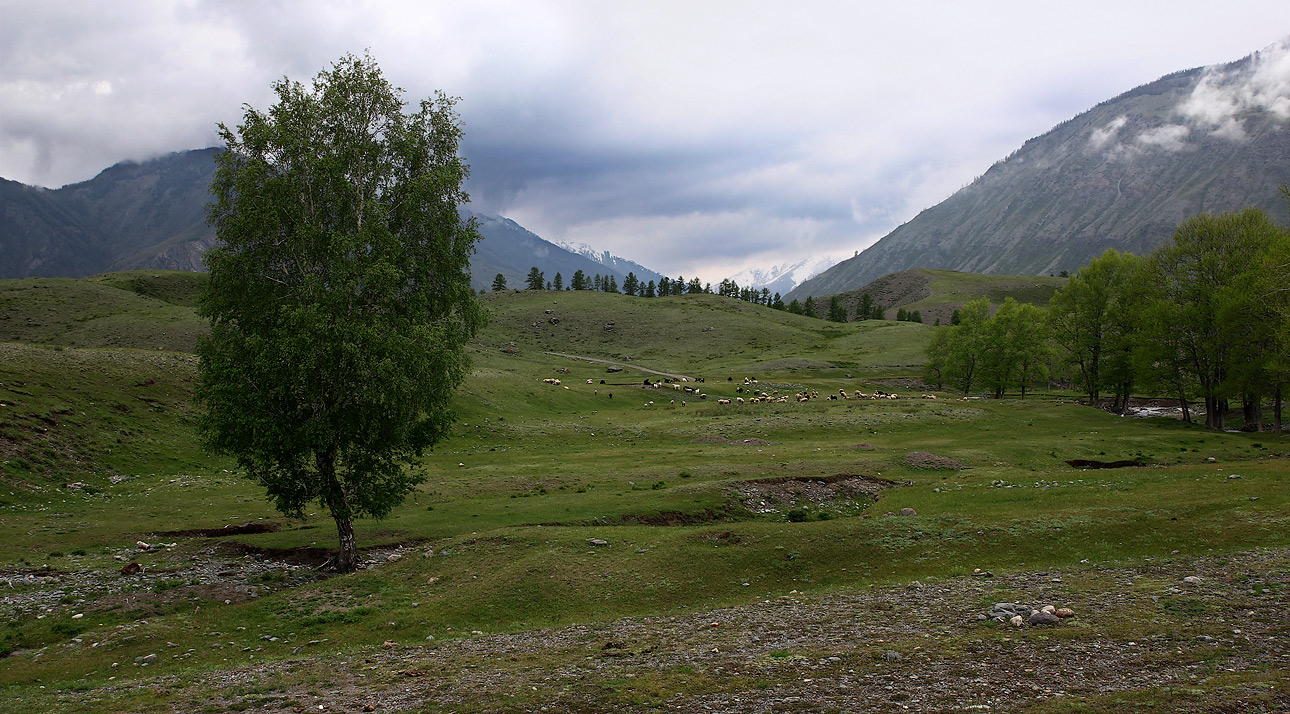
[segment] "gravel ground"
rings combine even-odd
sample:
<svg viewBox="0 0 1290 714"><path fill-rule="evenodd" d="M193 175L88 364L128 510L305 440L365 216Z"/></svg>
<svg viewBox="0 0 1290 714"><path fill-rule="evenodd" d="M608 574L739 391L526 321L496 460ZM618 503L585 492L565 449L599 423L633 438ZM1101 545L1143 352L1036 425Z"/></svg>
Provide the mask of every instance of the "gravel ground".
<svg viewBox="0 0 1290 714"><path fill-rule="evenodd" d="M216 672L183 681L163 676L118 686L166 689L175 711L352 712L458 711L463 712L865 712L1073 711L1286 712L1290 704L1290 549L1273 549L1208 560L1145 561L1133 568L1033 572L994 577L984 575L861 589L820 596L795 593L742 606L679 616L643 617L510 634L484 634L412 645L395 643L330 657L301 657ZM1073 608L1077 615L1056 626L1018 627L979 618L999 600ZM112 691L77 694L89 705Z"/></svg>

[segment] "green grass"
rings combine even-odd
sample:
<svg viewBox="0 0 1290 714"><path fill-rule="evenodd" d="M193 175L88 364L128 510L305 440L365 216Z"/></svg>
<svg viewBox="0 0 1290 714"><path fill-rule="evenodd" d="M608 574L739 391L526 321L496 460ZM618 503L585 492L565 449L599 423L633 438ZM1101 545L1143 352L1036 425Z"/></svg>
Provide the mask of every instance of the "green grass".
<svg viewBox="0 0 1290 714"><path fill-rule="evenodd" d="M71 710L52 693L162 676L188 677L237 665L286 658L303 645L308 657L345 656L388 640L406 643L602 620L746 604L794 590L819 593L962 575L980 567L1000 574L1054 568L1084 573L1148 557L1207 557L1290 544L1289 445L1284 435L1217 433L1167 420L1121 419L1048 394L1022 400L855 400L717 405L717 398L739 398L745 375L768 393L863 391L916 370L929 326L879 321L836 325L707 295L647 300L597 293L509 293L486 296L495 319L470 346L475 369L458 396L455 433L417 463L428 478L387 520L357 523L360 546L411 546L400 560L350 575L299 584L279 572L255 580L261 596L228 604L201 596L178 572L217 540L161 534L171 531L273 521L279 530L216 539L227 548L274 549L334 548L334 524L319 508L295 522L273 513L257 487L199 449L191 400L195 360L182 352L115 348L112 340L141 346L163 329L156 316L176 309L196 331L186 277L138 288L139 274L72 281L0 281L0 325L7 343L0 343L0 569L10 572L116 572L125 556L146 567L135 580L109 580L141 600L71 617L109 594L106 590L50 603L46 613L20 608L0 631L0 650L20 650L0 670L6 700L41 709ZM867 506L791 522L785 513L749 513L731 487L744 479L876 475L902 484ZM682 679L706 687L694 673L659 673L659 680L625 686L604 680L606 701L653 700ZM78 301L100 298L103 315L14 330L15 314L76 314ZM639 367L702 378L707 399L641 383L656 378ZM1204 603L1172 595L1160 601L1159 616L1182 623L1204 615ZM970 465L959 471L913 469L903 459L911 451L930 451ZM1152 467L1078 472L1065 461L1139 459ZM165 709L171 694L138 694L108 707ZM622 363L623 372L547 352L582 355ZM168 641L157 664L143 669L130 664ZM135 541L178 543L173 549L137 550ZM77 326L115 323L118 335ZM916 517L887 516L903 507L915 508Z"/></svg>

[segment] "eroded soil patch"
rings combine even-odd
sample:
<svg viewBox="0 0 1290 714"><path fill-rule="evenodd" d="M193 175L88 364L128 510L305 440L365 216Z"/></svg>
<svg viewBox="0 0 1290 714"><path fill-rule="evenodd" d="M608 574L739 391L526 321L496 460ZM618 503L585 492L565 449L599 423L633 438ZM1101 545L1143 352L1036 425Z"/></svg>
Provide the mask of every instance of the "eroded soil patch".
<svg viewBox="0 0 1290 714"><path fill-rule="evenodd" d="M1065 462L1074 468L1085 469L1109 469L1135 467L1140 467L1146 465L1136 460L1102 461L1087 459L1072 459Z"/></svg>
<svg viewBox="0 0 1290 714"><path fill-rule="evenodd" d="M972 468L967 464L947 457L924 451L910 452L903 460L908 467L916 469L939 470L962 470Z"/></svg>
<svg viewBox="0 0 1290 714"><path fill-rule="evenodd" d="M882 491L900 485L894 481L877 477L855 474L838 474L829 476L802 476L780 477L740 482L732 487L746 509L759 513L771 513L803 508L839 508L862 509L878 499Z"/></svg>

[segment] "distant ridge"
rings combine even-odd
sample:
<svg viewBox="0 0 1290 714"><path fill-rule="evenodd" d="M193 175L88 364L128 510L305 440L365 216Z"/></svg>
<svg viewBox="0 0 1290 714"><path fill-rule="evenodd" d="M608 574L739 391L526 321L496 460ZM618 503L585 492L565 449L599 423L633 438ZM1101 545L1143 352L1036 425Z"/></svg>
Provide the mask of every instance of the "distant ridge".
<svg viewBox="0 0 1290 714"><path fill-rule="evenodd" d="M1290 45L1289 38L1234 63L1177 72L1113 98L1031 140L960 191L896 229L868 249L797 287L789 297L832 294L855 289L882 275L916 267L987 273L1045 275L1065 270L1072 272L1109 248L1142 254L1169 240L1178 224L1190 216L1258 206L1284 224L1287 212L1277 187L1290 178Z"/></svg>
<svg viewBox="0 0 1290 714"><path fill-rule="evenodd" d="M625 275L633 272L642 283L653 281L657 284L664 276L634 261L612 254L608 251L597 250L589 244L583 243L574 244L566 241L561 241L556 244L570 253L584 257L605 267L609 271L599 271L605 274Z"/></svg>
<svg viewBox="0 0 1290 714"><path fill-rule="evenodd" d="M0 278L43 277L78 278L110 271L141 269L203 271L202 255L215 244L214 230L205 223L205 205L211 201L209 186L214 174L217 147L173 153L145 162L125 162L109 167L90 180L52 190L0 179ZM505 277L509 288L522 288L530 268L537 267L549 282L560 272L567 285L574 272L581 269L588 275L615 275L620 285L630 270L644 281L657 278L657 274L622 258L609 265L575 254L530 232L509 219L475 213L483 239L471 261L472 285L476 290L490 288L498 272Z"/></svg>

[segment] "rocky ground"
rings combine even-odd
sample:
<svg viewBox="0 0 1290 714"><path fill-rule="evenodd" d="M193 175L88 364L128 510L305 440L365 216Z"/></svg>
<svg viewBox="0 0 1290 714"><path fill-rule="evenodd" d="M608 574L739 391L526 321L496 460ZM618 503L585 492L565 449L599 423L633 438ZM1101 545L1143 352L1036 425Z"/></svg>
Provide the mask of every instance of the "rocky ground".
<svg viewBox="0 0 1290 714"><path fill-rule="evenodd" d="M1113 712L1133 710L1179 712L1287 712L1290 703L1290 548L1218 558L1146 560L1133 567L1099 568L1087 563L1073 569L993 576L987 573L818 595L790 594L737 607L677 616L640 617L512 634L473 633L458 639L387 644L334 657L304 656L184 677L158 676L73 695L63 703L100 709L133 687L163 691L175 711L334 712L605 712L667 711L744 713L854 711L891 712ZM997 602L1070 607L1076 614L1055 625L1017 627L985 616Z"/></svg>

